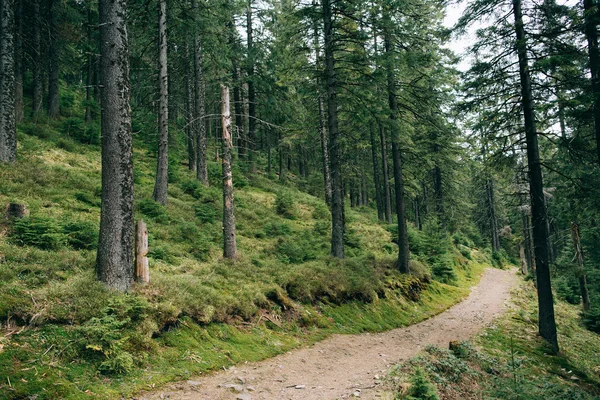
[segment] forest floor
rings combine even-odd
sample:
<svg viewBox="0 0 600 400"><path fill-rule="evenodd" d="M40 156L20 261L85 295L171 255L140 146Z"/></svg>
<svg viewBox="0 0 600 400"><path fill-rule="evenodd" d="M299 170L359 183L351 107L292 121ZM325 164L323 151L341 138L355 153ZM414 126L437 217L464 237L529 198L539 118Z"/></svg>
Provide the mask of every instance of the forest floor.
<svg viewBox="0 0 600 400"><path fill-rule="evenodd" d="M447 346L450 341L462 341L479 332L504 311L512 289L517 280L514 270L503 270L488 268L477 286L473 288L467 299L435 317L408 327L375 334L347 335L335 335L308 348L301 349L259 362L242 364L217 373L199 376L187 381L174 384L157 392L145 393L137 398L146 400L155 399L204 399L208 400L227 399L253 400L264 399L291 399L318 400L360 397L370 399L381 398L384 390L380 383L390 366L415 355L427 345Z"/></svg>

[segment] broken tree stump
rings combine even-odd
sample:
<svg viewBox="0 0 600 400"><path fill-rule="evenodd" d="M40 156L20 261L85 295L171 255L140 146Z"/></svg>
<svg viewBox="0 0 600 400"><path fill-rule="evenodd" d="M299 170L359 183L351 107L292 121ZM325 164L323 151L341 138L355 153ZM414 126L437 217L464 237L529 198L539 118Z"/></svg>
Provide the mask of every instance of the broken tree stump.
<svg viewBox="0 0 600 400"><path fill-rule="evenodd" d="M29 215L29 211L24 204L10 203L9 203L6 208L6 217L9 219L18 219L23 218Z"/></svg>
<svg viewBox="0 0 600 400"><path fill-rule="evenodd" d="M143 220L139 220L136 224L135 249L136 277L136 281L143 283L149 283L150 279L149 265L147 256L148 252L148 232L147 227Z"/></svg>

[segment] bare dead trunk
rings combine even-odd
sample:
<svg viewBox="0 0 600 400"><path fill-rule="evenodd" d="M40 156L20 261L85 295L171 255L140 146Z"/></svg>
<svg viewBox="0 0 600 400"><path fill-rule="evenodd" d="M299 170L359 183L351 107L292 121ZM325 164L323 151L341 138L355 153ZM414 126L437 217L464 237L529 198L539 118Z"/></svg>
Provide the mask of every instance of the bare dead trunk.
<svg viewBox="0 0 600 400"><path fill-rule="evenodd" d="M169 139L168 124L169 120L168 115L168 84L167 49L167 23L166 19L167 13L166 4L166 0L159 0L159 55L158 59L159 65L159 99L158 122L159 135L157 167L156 178L153 195L154 200L162 205L166 205L168 200L168 145Z"/></svg>
<svg viewBox="0 0 600 400"><path fill-rule="evenodd" d="M99 0L100 47L101 61L100 70L102 86L101 97L102 112L101 117L102 145L102 192L100 230L96 266L98 279L111 288L120 291L125 291L130 288L134 277L133 250L134 239L133 196L134 192L129 70L129 55L126 18L127 13L126 0Z"/></svg>
<svg viewBox="0 0 600 400"><path fill-rule="evenodd" d="M223 226L224 248L224 257L230 259L237 259L236 233L234 211L234 197L232 175L232 147L233 149L231 130L230 100L229 93L229 89L225 86L221 86L222 118L222 159L223 181Z"/></svg>
<svg viewBox="0 0 600 400"><path fill-rule="evenodd" d="M148 232L146 224L141 219L136 223L135 250L136 278L137 281L141 283L149 283L150 279L149 265L147 255L149 250L148 245Z"/></svg>
<svg viewBox="0 0 600 400"><path fill-rule="evenodd" d="M16 152L17 148L16 135L15 87L14 54L14 0L0 0L0 162L11 163L16 160Z"/></svg>

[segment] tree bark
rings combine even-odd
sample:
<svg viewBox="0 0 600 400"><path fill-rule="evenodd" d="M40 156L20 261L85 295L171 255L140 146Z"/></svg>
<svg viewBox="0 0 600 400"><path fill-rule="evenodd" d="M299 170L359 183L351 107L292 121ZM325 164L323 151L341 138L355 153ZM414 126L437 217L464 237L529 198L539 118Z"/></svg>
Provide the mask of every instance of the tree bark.
<svg viewBox="0 0 600 400"><path fill-rule="evenodd" d="M384 42L387 59L386 65L387 75L388 102L390 114L389 115L392 137L392 150L395 186L396 209L398 224L398 241L399 251L397 267L403 273L409 273L409 260L410 256L406 218L404 184L401 157L399 146L398 113L398 106L394 68L392 60L394 50L391 36L389 32L389 24L392 22L388 15L384 14L384 19L387 23L384 28Z"/></svg>
<svg viewBox="0 0 600 400"><path fill-rule="evenodd" d="M488 216L490 224L490 231L493 251L500 251L500 240L495 208L495 196L493 182L491 179L486 179L486 191L488 210Z"/></svg>
<svg viewBox="0 0 600 400"><path fill-rule="evenodd" d="M50 118L58 118L60 115L60 89L59 84L60 62L60 42L58 30L59 16L59 5L58 0L51 0L50 4L50 38L49 55L50 67L49 71L47 111Z"/></svg>
<svg viewBox="0 0 600 400"><path fill-rule="evenodd" d="M92 4L89 0L87 7L87 25L86 27L88 46L86 57L87 70L86 75L86 97L85 120L86 124L92 121L92 109L91 105L92 97L93 73L94 73L93 60L93 53L94 46L93 42L92 27L93 22L92 19Z"/></svg>
<svg viewBox="0 0 600 400"><path fill-rule="evenodd" d="M224 258L233 259L237 258L236 233L234 211L234 197L232 175L232 147L233 149L231 130L230 100L229 93L229 89L225 86L221 86L222 116L222 159L223 181L223 216Z"/></svg>
<svg viewBox="0 0 600 400"><path fill-rule="evenodd" d="M594 125L598 163L600 163L600 54L597 29L599 21L599 17L598 6L594 0L583 0L584 18L585 34L588 46L589 64L591 75L591 83L593 94L593 107Z"/></svg>
<svg viewBox="0 0 600 400"><path fill-rule="evenodd" d="M387 156L387 142L385 134L385 129L383 124L379 123L380 127L380 136L382 159L383 183L383 197L384 203L385 219L388 224L392 224L393 220L392 219L391 191L389 179L389 170Z"/></svg>
<svg viewBox="0 0 600 400"><path fill-rule="evenodd" d="M440 167L437 161L433 171L434 179L434 192L436 204L436 213L438 214L438 218L444 229L446 228L446 218L444 206L443 183L442 172ZM434 147L434 153L439 151L437 146Z"/></svg>
<svg viewBox="0 0 600 400"><path fill-rule="evenodd" d="M374 182L375 188L376 204L379 222L384 220L383 202L382 199L382 191L379 172L380 172L378 159L377 154L375 134L375 126L371 123L370 130L370 142L372 161Z"/></svg>
<svg viewBox="0 0 600 400"><path fill-rule="evenodd" d="M127 291L131 286L134 277L133 256L134 223L133 214L133 166L131 120L129 71L129 55L126 19L127 14L126 0L99 0L100 47L101 61L100 69L102 114L101 119L102 143L102 196L99 240L96 267L98 279L111 288L120 291Z"/></svg>
<svg viewBox="0 0 600 400"><path fill-rule="evenodd" d="M256 107L255 72L254 45L252 15L252 10L253 0L248 0L247 15L247 40L248 62L247 72L248 98L248 144L247 142L248 159L250 162L250 169L252 172L256 172L256 156L255 152L256 148Z"/></svg>
<svg viewBox="0 0 600 400"><path fill-rule="evenodd" d="M192 83L192 74L189 61L190 57L189 45L186 41L185 56L185 94L185 129L187 141L188 155L188 168L192 171L196 172L197 167L195 141L195 131L193 127L194 121L194 101Z"/></svg>
<svg viewBox="0 0 600 400"><path fill-rule="evenodd" d="M194 45L194 72L195 80L194 84L195 104L195 108L194 123L196 143L196 171L197 177L203 184L208 186L207 155L207 136L205 120L206 113L205 94L205 83L202 58L202 52L199 32L195 32L193 41ZM198 7L197 0L193 0L192 5L195 13L198 13Z"/></svg>
<svg viewBox="0 0 600 400"><path fill-rule="evenodd" d="M323 97L320 88L322 84L322 79L317 78L317 96L319 116L319 127L321 147L323 167L324 187L326 204L331 205L332 197L332 188L330 166L330 161L328 145L327 119L325 113L325 109ZM319 72L322 61L319 44L319 28L315 20L314 28L315 64Z"/></svg>
<svg viewBox="0 0 600 400"><path fill-rule="evenodd" d="M243 115L243 107L241 93L239 73L238 67L236 62L234 59L232 68L233 72L233 82L235 122L236 135L237 141L237 151L239 159L244 159L246 155L246 151L245 147L247 146L245 138L246 134L244 130Z"/></svg>
<svg viewBox="0 0 600 400"><path fill-rule="evenodd" d="M328 114L329 148L330 164L332 183L332 204L331 208L332 216L332 226L331 255L338 258L344 258L344 240L343 238L345 229L344 212L343 186L341 174L341 164L339 144L337 88L337 81L335 71L334 38L334 33L331 0L322 0L322 12L324 23L325 67L326 82L328 99Z"/></svg>
<svg viewBox="0 0 600 400"><path fill-rule="evenodd" d="M576 222L571 222L571 231L573 244L575 252L575 258L577 262L578 268L576 272L577 277L579 282L580 292L582 300L583 311L588 311L590 308L590 298L588 289L587 284L587 276L586 272L582 247L580 241L580 235L579 226Z"/></svg>
<svg viewBox="0 0 600 400"><path fill-rule="evenodd" d="M14 0L0 0L0 111L0 162L11 163L16 160L17 143L16 136L15 84L14 55Z"/></svg>
<svg viewBox="0 0 600 400"><path fill-rule="evenodd" d="M166 0L159 0L159 16L158 20L159 30L159 55L158 59L159 67L159 99L158 122L158 153L156 177L153 195L154 200L162 205L166 205L168 200L168 151L169 135L168 128L169 116L168 102L169 104L168 81L167 50L167 23L166 19L167 13Z"/></svg>
<svg viewBox="0 0 600 400"><path fill-rule="evenodd" d="M15 47L14 53L15 55L15 117L16 123L22 123L24 116L23 85L23 17L24 19L23 10L23 0L16 0L16 31L14 43Z"/></svg>
<svg viewBox="0 0 600 400"><path fill-rule="evenodd" d="M516 44L519 66L519 71L527 150L533 230L534 252L535 252L539 315L539 333L550 345L555 352L559 351L553 303L549 265L548 242L549 237L546 205L543 187L543 180L539 152L534 108L529 71L526 39L520 0L513 0L513 8L515 23Z"/></svg>
<svg viewBox="0 0 600 400"><path fill-rule="evenodd" d="M40 13L40 0L33 0L33 48L34 58L32 64L32 83L33 87L32 100L32 115L34 118L39 115L42 109L43 88L42 81L41 56L41 27L42 21Z"/></svg>
<svg viewBox="0 0 600 400"><path fill-rule="evenodd" d="M136 278L136 280L141 283L149 283L150 279L149 265L147 255L149 250L148 245L148 232L146 224L140 219L136 224L135 249Z"/></svg>

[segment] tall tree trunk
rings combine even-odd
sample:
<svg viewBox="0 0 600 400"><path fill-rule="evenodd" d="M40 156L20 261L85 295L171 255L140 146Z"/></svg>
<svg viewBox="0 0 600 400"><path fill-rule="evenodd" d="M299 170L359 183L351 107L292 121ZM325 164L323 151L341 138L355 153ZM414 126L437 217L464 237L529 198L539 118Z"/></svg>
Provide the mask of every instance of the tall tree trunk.
<svg viewBox="0 0 600 400"><path fill-rule="evenodd" d="M42 109L43 87L42 79L41 56L41 27L42 21L40 11L40 4L41 0L33 0L33 41L32 45L33 47L32 78L33 91L32 98L32 116L34 117L38 116Z"/></svg>
<svg viewBox="0 0 600 400"><path fill-rule="evenodd" d="M102 192L100 230L96 266L98 279L111 288L120 291L127 291L133 282L134 272L133 256L134 230L133 196L134 192L129 69L129 53L126 20L126 0L99 0L100 47L100 79L102 83L101 98L102 111L101 116L102 146Z"/></svg>
<svg viewBox="0 0 600 400"><path fill-rule="evenodd" d="M325 107L323 98L324 94L320 89L323 83L321 79L317 78L317 96L319 116L319 126L322 157L323 167L324 187L326 204L331 205L332 197L332 188L330 166L330 161L328 143L327 120ZM320 70L322 62L319 41L319 28L316 19L313 27L315 54L315 61L317 70ZM312 5L316 5L314 1Z"/></svg>
<svg viewBox="0 0 600 400"><path fill-rule="evenodd" d="M387 78L388 100L390 114L389 115L392 138L392 150L395 186L396 209L398 224L398 241L399 251L397 267L403 273L409 273L409 256L410 258L405 206L405 200L403 174L402 167L400 150L398 145L400 133L398 129L398 107L394 67L392 60L394 50L391 36L388 30L391 20L388 16L384 14L384 18L387 23L384 29L384 37L385 51L387 58L386 66L387 72Z"/></svg>
<svg viewBox="0 0 600 400"><path fill-rule="evenodd" d="M205 185L209 185L207 166L207 138L206 125L205 82L202 58L202 51L200 39L200 34L197 30L194 34L193 45L194 43L194 75L195 79L194 83L195 105L194 123L196 143L196 159L197 165L196 170L197 178ZM192 6L196 15L198 12L198 7L197 0L192 0Z"/></svg>
<svg viewBox="0 0 600 400"><path fill-rule="evenodd" d="M584 16L585 34L588 46L589 64L591 75L591 82L593 94L593 109L594 123L597 151L598 162L600 163L600 53L598 41L598 34L597 29L599 21L599 15L597 3L593 0L583 0Z"/></svg>
<svg viewBox="0 0 600 400"><path fill-rule="evenodd" d="M384 220L383 202L382 195L382 191L379 172L380 172L378 159L377 154L375 132L375 125L371 123L370 130L370 143L372 160L374 181L375 189L376 203L379 222Z"/></svg>
<svg viewBox="0 0 600 400"><path fill-rule="evenodd" d="M23 0L16 0L16 33L14 41L15 67L15 117L16 123L22 122L24 117L23 84L23 17L24 19L23 10Z"/></svg>
<svg viewBox="0 0 600 400"><path fill-rule="evenodd" d="M331 255L338 258L344 258L344 240L343 238L345 229L344 212L343 185L341 174L341 162L339 144L339 140L337 100L337 82L335 70L334 41L334 33L331 0L322 0L324 27L325 63L325 70L328 101L329 152L332 183L332 204L331 208L332 216L332 226Z"/></svg>
<svg viewBox="0 0 600 400"><path fill-rule="evenodd" d="M327 121L323 99L322 95L319 95L319 112L320 134L321 150L322 154L324 182L325 198L326 204L331 205L332 201L332 183L330 167L330 163L327 128Z"/></svg>
<svg viewBox="0 0 600 400"><path fill-rule="evenodd" d="M195 130L193 127L195 123L194 118L194 101L192 83L192 73L189 60L190 56L189 44L186 41L185 54L185 86L185 131L187 140L188 158L188 168L192 171L196 172L197 164L195 142Z"/></svg>
<svg viewBox="0 0 600 400"><path fill-rule="evenodd" d="M442 171L437 161L433 170L434 182L434 191L436 211L438 218L444 229L446 228L446 218L444 206L443 185ZM439 152L437 146L434 147L434 152Z"/></svg>
<svg viewBox="0 0 600 400"><path fill-rule="evenodd" d="M237 139L237 151L239 159L244 159L246 156L246 134L244 129L243 114L243 106L241 92L239 72L239 67L234 59L232 68L233 72L232 78L233 78L234 105L236 137Z"/></svg>
<svg viewBox="0 0 600 400"><path fill-rule="evenodd" d="M380 136L382 159L383 185L383 194L385 218L386 222L390 225L393 221L392 219L391 190L390 185L389 174L388 159L387 140L385 134L385 129L382 123L379 123L380 129Z"/></svg>
<svg viewBox="0 0 600 400"><path fill-rule="evenodd" d="M14 58L14 0L0 0L0 162L11 163L16 160L16 131L15 98L15 81Z"/></svg>
<svg viewBox="0 0 600 400"><path fill-rule="evenodd" d="M580 292L582 299L583 310L587 312L590 308L590 299L589 292L587 286L587 276L586 272L582 247L580 241L580 235L579 226L576 222L571 222L571 231L573 244L575 252L575 258L577 262L578 266L578 270L576 272L577 277L579 282Z"/></svg>
<svg viewBox="0 0 600 400"><path fill-rule="evenodd" d="M59 16L60 11L59 9L60 3L56 0L51 0L50 11L50 37L49 56L50 66L49 73L47 110L49 118L58 118L60 114L60 90L59 86L60 50L60 42L58 30Z"/></svg>
<svg viewBox="0 0 600 400"><path fill-rule="evenodd" d="M86 75L86 98L85 119L86 124L92 121L92 110L91 103L92 99L93 71L94 70L93 63L92 53L94 48L92 32L92 4L89 0L87 7L87 24L86 28L87 38L87 43L88 47L86 57L87 70Z"/></svg>
<svg viewBox="0 0 600 400"><path fill-rule="evenodd" d="M422 228L420 210L420 204L418 196L416 196L413 201L413 205L415 216L415 224L418 230L421 230Z"/></svg>
<svg viewBox="0 0 600 400"><path fill-rule="evenodd" d="M559 350L554 312L549 265L548 244L548 227L546 205L543 187L543 180L539 152L535 117L528 63L527 46L520 0L513 0L513 9L515 21L515 30L517 41L516 45L518 57L520 81L527 149L529 176L534 247L536 262L536 268L539 314L539 333L550 345L555 352Z"/></svg>
<svg viewBox="0 0 600 400"><path fill-rule="evenodd" d="M223 181L223 225L224 247L224 258L237 259L236 234L234 212L234 197L232 175L232 146L230 104L229 89L225 86L221 86L222 112L222 159Z"/></svg>
<svg viewBox="0 0 600 400"><path fill-rule="evenodd" d="M166 19L167 15L166 0L159 0L159 16L158 20L159 32L159 55L158 59L159 67L159 95L158 128L159 132L158 139L158 153L156 177L153 195L154 201L166 206L168 199L168 152L169 134L168 129L169 117L168 119L169 112L168 103L169 105L167 54L167 23Z"/></svg>
<svg viewBox="0 0 600 400"><path fill-rule="evenodd" d="M255 68L253 34L252 12L253 0L248 0L247 15L247 39L248 61L247 80L248 90L248 116L249 120L248 139L248 158L250 162L250 170L255 173L256 169L256 156L255 152L256 148L256 107L255 76Z"/></svg>
<svg viewBox="0 0 600 400"><path fill-rule="evenodd" d="M493 182L491 179L487 179L485 187L486 191L488 210L488 216L490 224L492 247L493 251L500 251L500 243L499 232L498 228L495 207L495 196Z"/></svg>

